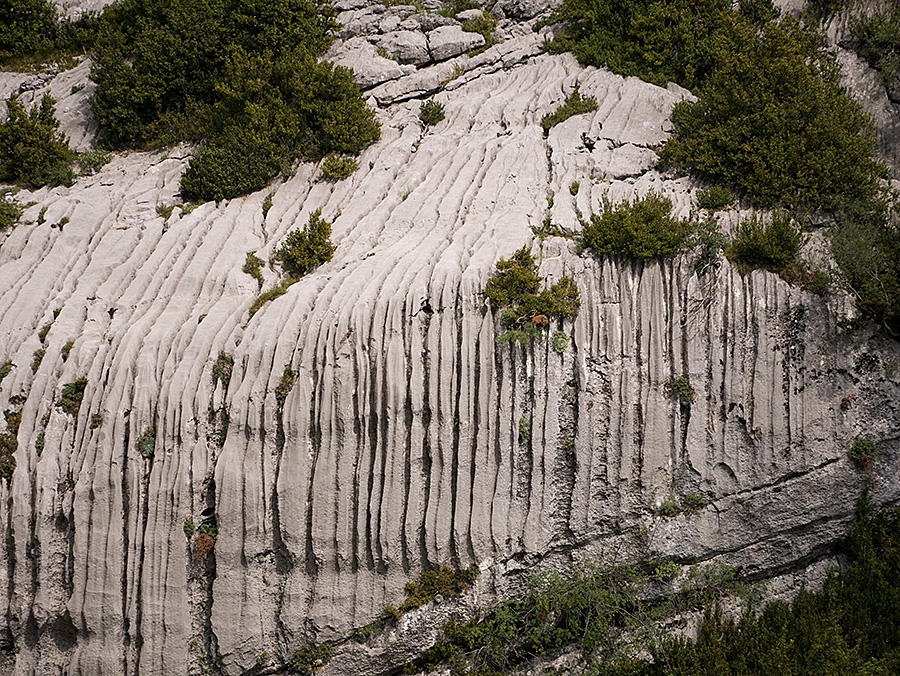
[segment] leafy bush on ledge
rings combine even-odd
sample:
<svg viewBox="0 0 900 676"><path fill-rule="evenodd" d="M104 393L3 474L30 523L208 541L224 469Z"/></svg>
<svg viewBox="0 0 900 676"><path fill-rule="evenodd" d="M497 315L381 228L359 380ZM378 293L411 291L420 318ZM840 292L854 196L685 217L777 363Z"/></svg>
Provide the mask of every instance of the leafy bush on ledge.
<svg viewBox="0 0 900 676"><path fill-rule="evenodd" d="M584 247L592 250L599 256L623 255L631 259L645 261L661 258L672 258L690 245L689 238L696 228L696 223L675 218L671 216L672 201L652 192L629 203L614 204L604 197L601 214L591 214L589 222L582 221L582 242Z"/></svg>
<svg viewBox="0 0 900 676"><path fill-rule="evenodd" d="M796 262L800 251L806 239L799 226L789 215L783 212L775 212L767 222L756 214L742 220L730 244L725 251L727 257L745 269L765 268L774 271L779 271Z"/></svg>
<svg viewBox="0 0 900 676"><path fill-rule="evenodd" d="M563 277L548 289L541 289L543 281L537 272L536 262L527 247L522 247L507 259L500 259L497 264L497 271L488 281L484 293L495 310L502 309L501 324L510 331L525 329L530 337L538 328L549 325L549 317L554 316L562 319L574 317L580 306L580 293L574 281L568 277Z"/></svg>
<svg viewBox="0 0 900 676"><path fill-rule="evenodd" d="M284 243L273 255L273 260L281 264L283 270L291 278L301 277L323 263L331 260L334 252L334 247L330 239L332 224L321 217L321 209L317 209L309 215L309 220L305 226L294 230L289 233Z"/></svg>
<svg viewBox="0 0 900 676"><path fill-rule="evenodd" d="M26 112L15 96L7 98L8 120L0 125L0 179L10 180L31 188L37 188L48 184L53 186L62 184L71 185L74 181L74 173L71 166L76 157L64 135L58 131L59 123L54 114L55 99L46 93L40 103L33 106L30 112Z"/></svg>

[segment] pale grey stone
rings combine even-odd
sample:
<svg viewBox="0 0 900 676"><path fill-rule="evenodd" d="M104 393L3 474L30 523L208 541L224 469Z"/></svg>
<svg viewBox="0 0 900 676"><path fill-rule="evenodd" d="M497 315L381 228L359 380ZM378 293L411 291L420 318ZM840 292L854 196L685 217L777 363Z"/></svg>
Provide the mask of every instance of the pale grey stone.
<svg viewBox="0 0 900 676"><path fill-rule="evenodd" d="M467 32L456 26L444 26L431 31L427 35L429 49L434 61L443 61L465 53L469 50L484 45L484 37L477 33Z"/></svg>

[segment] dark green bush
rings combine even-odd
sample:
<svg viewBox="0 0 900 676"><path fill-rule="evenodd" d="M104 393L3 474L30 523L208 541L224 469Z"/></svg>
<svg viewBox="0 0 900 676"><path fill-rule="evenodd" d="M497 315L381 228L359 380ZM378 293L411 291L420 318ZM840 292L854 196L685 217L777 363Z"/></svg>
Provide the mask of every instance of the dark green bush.
<svg viewBox="0 0 900 676"><path fill-rule="evenodd" d="M774 212L768 223L755 214L741 221L730 244L725 251L727 257L747 269L765 268L774 271L779 271L796 262L800 251L805 241L805 237L799 227L789 215L783 212Z"/></svg>
<svg viewBox="0 0 900 676"><path fill-rule="evenodd" d="M831 251L834 258L856 298L857 306L862 315L876 322L895 338L900 337L900 232L886 201L878 201L870 203L846 202L837 215L837 222L831 231Z"/></svg>
<svg viewBox="0 0 900 676"><path fill-rule="evenodd" d="M11 361L5 361L0 367L0 383L10 374L14 365Z"/></svg>
<svg viewBox="0 0 900 676"><path fill-rule="evenodd" d="M301 277L323 263L331 260L334 252L334 247L330 240L331 230L331 223L321 218L321 210L319 209L310 214L308 222L303 228L293 230L287 237L284 243L273 255L273 260L281 264L283 270L291 278Z"/></svg>
<svg viewBox="0 0 900 676"><path fill-rule="evenodd" d="M263 283L263 279L261 271L264 263L262 259L255 255L255 252L247 252L242 271L254 278L257 282L260 289L262 288Z"/></svg>
<svg viewBox="0 0 900 676"><path fill-rule="evenodd" d="M0 232L8 228L12 228L16 224L22 213L22 211L14 201L10 200L5 194L0 196Z"/></svg>
<svg viewBox="0 0 900 676"><path fill-rule="evenodd" d="M75 381L65 384L62 390L57 406L70 416L76 416L80 408L84 394L88 381L87 377L80 377Z"/></svg>
<svg viewBox="0 0 900 676"><path fill-rule="evenodd" d="M545 114L541 120L541 126L546 136L551 128L575 115L587 113L596 110L598 105L595 97L582 97L579 91L579 86L576 85L572 93L566 98L564 103L553 112Z"/></svg>
<svg viewBox="0 0 900 676"><path fill-rule="evenodd" d="M331 152L355 154L381 135L372 110L366 106L349 70L316 60L316 55L328 48L337 25L331 5L315 0L221 0L212 4L189 0L124 0L107 8L97 42L92 77L98 85L92 104L104 143L117 147L154 147L182 140L206 140L208 144L195 155L181 185L183 194L201 199L225 199L261 188L296 157L317 160Z"/></svg>
<svg viewBox="0 0 900 676"><path fill-rule="evenodd" d="M136 449L144 459L150 459L154 456L155 448L156 432L154 428L147 428L138 439L136 443Z"/></svg>
<svg viewBox="0 0 900 676"><path fill-rule="evenodd" d="M296 381L296 375L292 370L290 364L287 364L284 369L283 373L275 390L275 395L276 401L279 407L283 407L286 400Z"/></svg>
<svg viewBox="0 0 900 676"><path fill-rule="evenodd" d="M731 10L731 2L727 0L565 0L553 18L564 22L565 31L548 45L554 51L572 51L582 63L610 69L622 75L634 75L663 87L671 80L691 89L701 82L715 68L713 52L715 48L716 32L724 18Z"/></svg>
<svg viewBox="0 0 900 676"><path fill-rule="evenodd" d="M0 63L5 63L21 69L41 60L62 58L67 55L86 53L93 43L98 23L97 15L89 12L74 21L60 17L56 4L50 0L7 0L0 4Z"/></svg>
<svg viewBox="0 0 900 676"><path fill-rule="evenodd" d="M248 309L249 317L252 317L264 304L285 294L289 286L297 280L295 279L289 279L281 284L274 287L268 291L261 293L254 301Z"/></svg>
<svg viewBox="0 0 900 676"><path fill-rule="evenodd" d="M498 43L497 39L493 36L493 32L497 25L497 21L490 12L484 11L477 19L471 20L466 20L462 22L462 30L468 32L473 32L481 35L485 40L485 44L470 51L470 56L481 52Z"/></svg>
<svg viewBox="0 0 900 676"><path fill-rule="evenodd" d="M688 169L709 180L740 188L756 205L835 208L842 200L874 197L878 187L878 178L885 175L885 168L874 160L874 131L869 118L841 86L839 67L822 49L822 40L791 17L759 26L737 14L732 14L717 33L715 53L716 70L709 74L696 102L681 101L673 109L674 133L662 150L663 161Z"/></svg>
<svg viewBox="0 0 900 676"><path fill-rule="evenodd" d="M97 149L81 153L78 157L77 162L82 172L87 175L92 175L97 173L107 164L112 160L112 153L104 150Z"/></svg>
<svg viewBox="0 0 900 676"><path fill-rule="evenodd" d="M422 102L420 106L419 119L426 125L435 125L445 119L444 106L443 104L431 98L426 101Z"/></svg>
<svg viewBox="0 0 900 676"><path fill-rule="evenodd" d="M224 352L220 352L212 367L213 384L221 380L224 388L227 389L232 375L234 362L233 358Z"/></svg>
<svg viewBox="0 0 900 676"><path fill-rule="evenodd" d="M537 327L548 325L551 315L562 319L574 317L580 306L580 293L574 281L568 277L563 277L548 289L541 289L543 281L537 272L536 262L526 246L515 252L509 259L500 259L497 264L497 271L488 281L484 293L494 309L503 309L500 322L509 331L498 339L499 343L512 339L525 343L537 334Z"/></svg>
<svg viewBox="0 0 900 676"><path fill-rule="evenodd" d="M16 467L16 461L14 455L19 445L15 434L3 433L0 436L0 478L5 479L9 481Z"/></svg>
<svg viewBox="0 0 900 676"><path fill-rule="evenodd" d="M0 124L0 178L11 180L31 188L47 185L71 184L74 180L74 173L71 167L76 155L69 147L67 138L58 131L59 124L54 115L55 101L49 94L45 94L40 104L34 106L28 114L14 95L6 101L9 117L5 123Z"/></svg>
<svg viewBox="0 0 900 676"><path fill-rule="evenodd" d="M851 459L863 466L871 466L871 463L875 456L876 452L876 447L873 441L867 437L857 436L848 452Z"/></svg>
<svg viewBox="0 0 900 676"><path fill-rule="evenodd" d="M671 214L672 203L669 199L652 192L630 203L613 204L604 197L601 214L591 214L589 222L582 221L582 246L593 250L599 256L623 255L632 259L645 261L660 258L672 258L688 246L690 236L696 229L696 223L674 218Z"/></svg>
<svg viewBox="0 0 900 676"><path fill-rule="evenodd" d="M329 180L336 181L346 178L353 174L359 167L358 163L353 157L344 157L332 152L322 160L321 169L324 176Z"/></svg>
<svg viewBox="0 0 900 676"><path fill-rule="evenodd" d="M861 15L854 18L851 25L852 32L858 41L856 50L860 56L881 73L889 92L895 101L900 97L900 5L895 4L890 14L882 12L869 16Z"/></svg>
<svg viewBox="0 0 900 676"><path fill-rule="evenodd" d="M730 190L721 186L715 185L706 190L702 190L698 192L698 206L703 209L713 213L721 210L730 205L733 200L733 196Z"/></svg>

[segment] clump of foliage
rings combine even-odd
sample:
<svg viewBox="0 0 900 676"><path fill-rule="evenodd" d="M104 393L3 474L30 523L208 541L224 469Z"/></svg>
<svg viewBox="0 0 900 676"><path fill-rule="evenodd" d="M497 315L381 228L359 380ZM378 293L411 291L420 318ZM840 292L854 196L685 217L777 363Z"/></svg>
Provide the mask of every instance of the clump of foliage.
<svg viewBox="0 0 900 676"><path fill-rule="evenodd" d="M18 432L22 419L22 415L21 411L6 409L4 412L4 418L9 432L15 436Z"/></svg>
<svg viewBox="0 0 900 676"><path fill-rule="evenodd" d="M401 614L420 607L434 600L438 597L447 598L466 592L476 579L480 571L476 565L462 570L445 566L426 571L421 574L418 580L406 582L406 598L398 608Z"/></svg>
<svg viewBox="0 0 900 676"><path fill-rule="evenodd" d="M76 20L61 18L56 4L50 0L14 0L0 4L0 62L20 66L26 63L54 58L61 58L69 54L82 54L92 45L98 21L96 14L88 13Z"/></svg>
<svg viewBox="0 0 900 676"><path fill-rule="evenodd" d="M69 355L74 345L74 341L69 341L63 345L61 349L61 355L63 362L67 361Z"/></svg>
<svg viewBox="0 0 900 676"><path fill-rule="evenodd" d="M334 651L333 645L329 643L317 644L305 644L297 648L287 666L291 672L307 676L317 672L331 659Z"/></svg>
<svg viewBox="0 0 900 676"><path fill-rule="evenodd" d="M519 443L524 443L530 438L531 434L531 425L528 419L524 417L519 419L518 428L518 437Z"/></svg>
<svg viewBox="0 0 900 676"><path fill-rule="evenodd" d="M18 442L15 434L3 433L0 436L0 478L5 479L9 481L16 467L16 461L14 455L18 447Z"/></svg>
<svg viewBox="0 0 900 676"><path fill-rule="evenodd" d="M623 255L632 259L645 261L660 258L672 258L689 245L689 238L697 226L693 222L674 218L671 214L672 201L652 192L630 203L613 204L604 196L601 213L591 215L589 223L582 220L582 246L593 250L598 256Z"/></svg>
<svg viewBox="0 0 900 676"><path fill-rule="evenodd" d="M698 102L681 101L672 110L674 133L663 149L662 160L690 170L705 178L739 188L758 206L824 207L831 210L846 199L869 199L876 194L879 179L887 172L874 158L874 132L870 119L840 85L840 67L823 51L821 38L790 16L760 26L732 12L717 34L714 53L716 66L700 89Z"/></svg>
<svg viewBox="0 0 900 676"><path fill-rule="evenodd" d="M156 211L157 215L161 217L165 222L169 219L174 211L175 205L166 205L161 203L156 205Z"/></svg>
<svg viewBox="0 0 900 676"><path fill-rule="evenodd" d="M564 31L549 43L549 48L555 52L572 51L582 63L610 69L622 75L633 75L661 86L672 80L690 89L703 80L714 68L713 55L716 31L731 8L730 0L653 0L646 2L631 0L565 0L553 16L554 20L564 22Z"/></svg>
<svg viewBox="0 0 900 676"><path fill-rule="evenodd" d="M155 449L156 433L155 428L152 427L145 430L136 442L136 449L144 459L151 459L154 455Z"/></svg>
<svg viewBox="0 0 900 676"><path fill-rule="evenodd" d="M445 119L444 105L430 97L427 101L422 102L420 106L419 119L426 125L435 125Z"/></svg>
<svg viewBox="0 0 900 676"><path fill-rule="evenodd" d="M284 369L283 373L275 390L275 397L279 408L283 408L286 400L296 381L296 375L292 370L289 363L287 364Z"/></svg>
<svg viewBox="0 0 900 676"><path fill-rule="evenodd" d="M358 162L352 157L341 156L335 153L331 153L324 158L321 165L321 169L324 176L330 180L337 181L348 177L356 171L359 167Z"/></svg>
<svg viewBox="0 0 900 676"><path fill-rule="evenodd" d="M248 310L249 317L251 317L268 302L277 298L285 294L289 286L296 280L289 279L284 282L261 294L255 299Z"/></svg>
<svg viewBox="0 0 900 676"><path fill-rule="evenodd" d="M317 160L333 152L355 154L381 135L373 110L366 106L349 70L315 58L331 44L337 25L331 5L313 0L225 0L217 4L162 0L123 0L106 8L97 41L91 77L97 84L92 106L104 143L113 147L156 147L182 140L206 142L195 154L182 179L182 195L201 200L224 199L260 189L296 158Z"/></svg>
<svg viewBox="0 0 900 676"><path fill-rule="evenodd" d="M80 408L86 387L88 383L87 377L83 376L73 381L64 385L57 406L70 416L76 416Z"/></svg>
<svg viewBox="0 0 900 676"><path fill-rule="evenodd" d="M568 335L561 331L557 331L553 334L552 343L554 350L559 354L563 354L568 347L570 342Z"/></svg>
<svg viewBox="0 0 900 676"><path fill-rule="evenodd" d="M900 230L886 198L867 203L846 202L837 214L837 225L831 229L831 252L852 292L856 298L856 304L862 316L877 322L884 330L895 338L900 337Z"/></svg>
<svg viewBox="0 0 900 676"><path fill-rule="evenodd" d="M17 182L30 188L35 188L46 185L71 185L74 181L74 173L71 167L76 155L70 148L66 137L58 131L59 123L54 114L55 99L46 93L40 103L27 112L14 95L7 100L8 120L0 125L0 178Z"/></svg>
<svg viewBox="0 0 900 676"><path fill-rule="evenodd" d="M39 339L43 344L49 332L52 327L53 321L45 323L39 331L38 334Z"/></svg>
<svg viewBox="0 0 900 676"><path fill-rule="evenodd" d="M97 173L107 164L111 161L113 156L111 152L100 149L87 151L78 155L77 162L82 172L86 175L92 175Z"/></svg>
<svg viewBox="0 0 900 676"><path fill-rule="evenodd" d="M224 352L220 352L213 365L212 372L214 387L217 382L221 380L224 389L227 389L232 375L234 362L232 357Z"/></svg>
<svg viewBox="0 0 900 676"><path fill-rule="evenodd" d="M443 7L438 11L439 15L450 18L457 16L461 12L473 9L480 9L481 5L473 0L453 0L450 2L446 2Z"/></svg>
<svg viewBox="0 0 900 676"><path fill-rule="evenodd" d="M579 90L579 86L576 85L571 94L567 96L563 104L554 111L543 116L541 120L541 126L546 136L551 128L575 115L587 113L597 110L598 104L595 96L582 97Z"/></svg>
<svg viewBox="0 0 900 676"><path fill-rule="evenodd" d="M861 436L857 436L855 439L848 452L850 458L858 465L865 470L871 478L873 474L872 464L876 454L876 447L874 442L867 437Z"/></svg>
<svg viewBox="0 0 900 676"><path fill-rule="evenodd" d="M98 428L102 425L103 419L102 414L98 413L93 413L90 418L90 429L93 430Z"/></svg>
<svg viewBox="0 0 900 676"><path fill-rule="evenodd" d="M242 271L254 278L257 282L260 289L262 288L263 280L261 271L264 263L262 259L255 255L255 252L247 252Z"/></svg>
<svg viewBox="0 0 900 676"><path fill-rule="evenodd" d="M462 22L462 30L479 34L484 38L485 42L481 47L471 50L469 55L475 55L498 43L497 39L493 36L493 32L497 25L497 21L490 12L484 11L479 17L473 20L466 20Z"/></svg>
<svg viewBox="0 0 900 676"><path fill-rule="evenodd" d="M35 450L38 456L42 455L45 445L45 431L43 430L38 433L35 439Z"/></svg>
<svg viewBox="0 0 900 676"><path fill-rule="evenodd" d="M712 213L719 211L730 205L734 199L730 189L721 186L715 185L708 189L699 191L697 196L699 207Z"/></svg>
<svg viewBox="0 0 900 676"><path fill-rule="evenodd" d="M678 399L681 406L688 406L696 400L696 394L686 373L676 378L671 379L668 384L670 390Z"/></svg>
<svg viewBox="0 0 900 676"><path fill-rule="evenodd" d="M331 223L321 218L321 209L317 209L310 214L308 222L302 229L296 229L289 233L284 243L273 255L273 260L281 264L283 270L290 278L298 278L306 274L321 264L331 260L334 252L334 247L330 240L331 230Z"/></svg>
<svg viewBox="0 0 900 676"><path fill-rule="evenodd" d="M0 383L10 374L14 365L11 361L5 361L0 367Z"/></svg>
<svg viewBox="0 0 900 676"><path fill-rule="evenodd" d="M745 269L765 268L774 271L781 271L794 264L805 241L805 237L799 227L788 214L781 212L774 212L768 223L754 214L740 223L730 245L725 250L726 256Z"/></svg>
<svg viewBox="0 0 900 676"><path fill-rule="evenodd" d="M16 224L22 213L22 211L17 204L8 198L6 194L0 195L0 232L12 227Z"/></svg>
<svg viewBox="0 0 900 676"><path fill-rule="evenodd" d="M183 531L187 540L191 540L195 532L195 526L192 518L193 517L189 516L185 518L183 525Z"/></svg>
<svg viewBox="0 0 900 676"><path fill-rule="evenodd" d="M851 29L859 43L856 50L860 56L881 73L891 99L895 101L900 100L900 5L895 4L890 14L882 12L869 16L861 15L852 20Z"/></svg>
<svg viewBox="0 0 900 676"><path fill-rule="evenodd" d="M46 349L40 348L34 351L32 360L31 364L31 368L32 372L36 374L44 357L46 353Z"/></svg>
<svg viewBox="0 0 900 676"><path fill-rule="evenodd" d="M574 317L580 306L580 293L572 278L564 277L548 289L541 289L543 281L537 272L536 262L527 247L522 247L509 258L498 261L497 271L489 280L483 293L494 309L503 309L500 322L507 330L526 329L536 333L536 326L546 326L547 317L554 316L563 319Z"/></svg>

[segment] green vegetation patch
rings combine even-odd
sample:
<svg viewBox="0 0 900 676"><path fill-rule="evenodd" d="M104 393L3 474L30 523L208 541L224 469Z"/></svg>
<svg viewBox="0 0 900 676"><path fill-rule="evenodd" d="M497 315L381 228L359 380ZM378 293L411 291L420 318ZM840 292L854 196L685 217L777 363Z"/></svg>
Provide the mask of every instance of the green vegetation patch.
<svg viewBox="0 0 900 676"><path fill-rule="evenodd" d="M9 481L16 467L16 461L14 455L18 447L18 442L16 436L10 433L2 433L0 436L0 478L5 479Z"/></svg>
<svg viewBox="0 0 900 676"><path fill-rule="evenodd" d="M60 61L71 55L86 53L93 43L98 21L97 14L87 13L75 20L61 17L56 4L50 0L9 0L0 4L0 65L20 71L45 61Z"/></svg>
<svg viewBox="0 0 900 676"><path fill-rule="evenodd" d="M563 277L548 289L541 289L544 282L537 272L537 263L527 247L522 247L509 258L498 260L496 272L489 280L483 293L494 309L502 309L501 324L512 333L510 337L518 339L514 331L524 332L527 338L537 334L537 328L548 326L551 315L563 319L574 317L580 306L580 293L576 284L570 277Z"/></svg>
<svg viewBox="0 0 900 676"><path fill-rule="evenodd" d="M564 103L553 112L545 114L541 120L541 126L546 136L551 128L575 115L587 113L595 111L598 106L596 98L592 96L586 97L581 96L578 85L576 85L572 93L566 98ZM573 195L577 193L577 189Z"/></svg>
<svg viewBox="0 0 900 676"><path fill-rule="evenodd" d="M16 225L22 213L22 209L6 195L2 194L0 197L0 232Z"/></svg>
<svg viewBox="0 0 900 676"><path fill-rule="evenodd" d="M263 283L263 279L261 271L264 263L262 259L255 255L255 252L247 252L242 271L254 278L257 282L260 289L262 288Z"/></svg>
<svg viewBox="0 0 900 676"><path fill-rule="evenodd" d="M484 51L497 43L497 39L493 36L493 32L497 25L497 20L489 11L483 11L481 15L475 19L466 20L462 22L462 30L466 32L473 32L479 34L484 38L485 42L482 46L469 51L471 57Z"/></svg>
<svg viewBox="0 0 900 676"><path fill-rule="evenodd" d="M331 153L323 159L321 166L322 173L328 179L334 181L342 180L353 174L359 167L357 160L352 157L342 156L335 153Z"/></svg>
<svg viewBox="0 0 900 676"><path fill-rule="evenodd" d="M859 42L856 48L857 53L874 68L880 72L891 97L895 102L900 96L900 5L895 4L891 12L880 12L869 16L861 15L853 19L851 26L852 32Z"/></svg>
<svg viewBox="0 0 900 676"><path fill-rule="evenodd" d="M334 247L330 240L331 230L331 223L321 217L321 209L317 209L310 214L307 224L302 228L295 229L289 233L284 243L273 255L273 260L279 263L286 274L292 278L298 278L308 273L321 264L331 260L334 252Z"/></svg>
<svg viewBox="0 0 900 676"><path fill-rule="evenodd" d="M445 119L444 106L443 104L431 98L426 101L422 102L420 106L419 119L426 125L435 125Z"/></svg>
<svg viewBox="0 0 900 676"><path fill-rule="evenodd" d="M58 131L59 123L54 114L55 99L46 93L38 105L33 106L30 112L26 112L15 96L7 99L8 120L0 125L0 179L13 181L30 188L35 188L45 185L71 185L74 181L74 173L71 166L77 155L69 147L67 138Z"/></svg>
<svg viewBox="0 0 900 676"><path fill-rule="evenodd" d="M219 381L223 383L223 388L227 390L233 371L234 360L231 356L221 351L213 364L212 373L214 386Z"/></svg>
<svg viewBox="0 0 900 676"><path fill-rule="evenodd" d="M733 12L717 34L715 52L716 67L699 91L698 102L680 101L672 110L674 133L662 151L663 160L710 180L739 188L755 205L833 209L846 199L871 199L878 191L878 179L886 175L886 169L874 159L874 130L869 118L840 85L840 67L824 52L821 38L790 16L759 26Z"/></svg>
<svg viewBox="0 0 900 676"><path fill-rule="evenodd" d="M548 44L554 52L572 51L582 63L599 67L607 67L618 74L636 76L663 87L671 80L689 88L696 86L714 69L715 36L727 13L731 11L731 0L565 0L552 19L564 23L564 31Z"/></svg>
<svg viewBox="0 0 900 676"><path fill-rule="evenodd" d="M722 186L714 185L708 189L699 191L697 196L699 207L712 213L719 211L727 207L732 203L734 198L730 190Z"/></svg>
<svg viewBox="0 0 900 676"><path fill-rule="evenodd" d="M783 212L775 212L768 221L754 214L741 221L730 244L725 250L726 256L745 270L763 268L778 272L796 262L800 251L806 239L799 226L789 215Z"/></svg>
<svg viewBox="0 0 900 676"><path fill-rule="evenodd" d="M651 191L645 196L629 203L613 204L605 197L600 214L592 214L588 222L582 221L582 242L584 247L592 250L599 256L623 255L632 259L646 261L661 258L672 258L690 245L690 235L696 231L696 224L690 221L676 219L671 215L672 201Z"/></svg>
<svg viewBox="0 0 900 676"><path fill-rule="evenodd" d="M14 365L11 361L5 361L0 367L0 383L10 374Z"/></svg>
<svg viewBox="0 0 900 676"><path fill-rule="evenodd" d="M290 364L287 364L284 369L283 373L275 390L275 397L279 408L283 408L287 398L295 383L296 379L296 375L291 368Z"/></svg>
<svg viewBox="0 0 900 676"><path fill-rule="evenodd" d="M154 456L155 450L156 432L155 428L152 427L145 430L136 442L136 449L144 459L150 459Z"/></svg>
<svg viewBox="0 0 900 676"><path fill-rule="evenodd" d="M92 104L104 144L117 148L157 147L183 140L203 141L182 178L182 194L190 199L222 200L259 189L298 158L317 160L332 152L354 154L381 136L373 110L366 106L349 70L315 58L331 44L336 28L335 11L328 3L311 0L220 0L210 3L187 0L123 0L106 8L97 40L91 78L98 84Z"/></svg>
<svg viewBox="0 0 900 676"><path fill-rule="evenodd" d="M88 383L87 377L83 376L74 381L65 384L61 392L60 398L56 405L66 413L71 416L76 416L80 408L86 387Z"/></svg>

